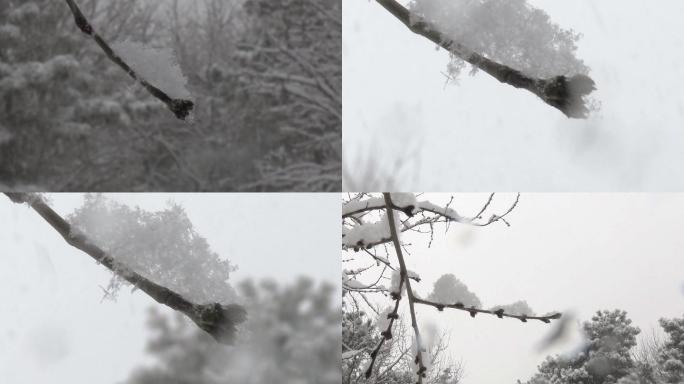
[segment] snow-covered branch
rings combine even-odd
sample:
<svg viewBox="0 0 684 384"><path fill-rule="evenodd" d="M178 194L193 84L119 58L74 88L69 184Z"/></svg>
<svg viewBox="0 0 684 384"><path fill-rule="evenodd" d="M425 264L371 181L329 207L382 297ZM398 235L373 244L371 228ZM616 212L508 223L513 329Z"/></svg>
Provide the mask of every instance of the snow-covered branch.
<svg viewBox="0 0 684 384"><path fill-rule="evenodd" d="M219 342L231 345L234 341L237 325L245 321L247 313L242 306L235 304L224 305L220 303L198 304L190 301L175 291L160 285L143 276L115 259L112 255L95 245L93 241L81 231L74 227L57 213L45 202L40 194L24 193L5 193L13 202L19 204L27 204L34 210L65 239L68 244L82 251L107 268L113 273L122 278L154 299L154 300L186 315L202 329L213 336Z"/></svg>
<svg viewBox="0 0 684 384"><path fill-rule="evenodd" d="M410 218L404 221L398 231L403 232L415 230L422 226L431 226L437 223L449 223L454 222L474 226L487 226L500 221L508 225L506 218L518 206L520 194L502 214L491 214L486 220L483 216L491 204L495 196L491 193L487 201L475 216L467 217L460 214L448 205L441 206L428 201L418 201L414 194L400 193L392 193L392 209L406 214ZM357 251L363 249L370 249L379 245L391 242L387 227L383 222L362 222L362 216L371 211L384 211L386 207L382 198L376 197L365 198L364 194L352 199L343 205L342 212L342 219L355 219L357 223L352 229L343 228L343 247L351 248Z"/></svg>
<svg viewBox="0 0 684 384"><path fill-rule="evenodd" d="M570 118L586 118L589 111L584 98L596 89L594 81L588 76L580 73L570 76L560 75L548 78L538 78L527 74L522 71L503 64L486 57L483 53L474 52L471 48L445 34L428 21L413 13L396 0L375 0L384 8L413 32L426 38L474 67L487 73L499 81L517 88L524 89L536 95L549 105L553 106Z"/></svg>

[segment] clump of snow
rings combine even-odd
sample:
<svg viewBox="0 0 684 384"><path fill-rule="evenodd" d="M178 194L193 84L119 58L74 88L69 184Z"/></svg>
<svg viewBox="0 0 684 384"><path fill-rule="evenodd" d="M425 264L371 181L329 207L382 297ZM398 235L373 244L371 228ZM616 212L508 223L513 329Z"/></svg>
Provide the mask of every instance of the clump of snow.
<svg viewBox="0 0 684 384"><path fill-rule="evenodd" d="M431 212L440 214L447 217L451 220L458 222L465 222L469 221L469 220L460 215L457 211L451 208L440 206L436 204L432 203L428 201L422 201L417 204L419 209Z"/></svg>
<svg viewBox="0 0 684 384"><path fill-rule="evenodd" d="M417 201L416 197L414 193L391 193L391 199L394 204L395 205L401 208L405 208L412 207L411 213L415 213L417 209Z"/></svg>
<svg viewBox="0 0 684 384"><path fill-rule="evenodd" d="M361 210L368 209L377 209L385 207L384 197L374 197L369 199L357 198L353 199L345 203L342 208L342 215L344 216Z"/></svg>
<svg viewBox="0 0 684 384"><path fill-rule="evenodd" d="M525 0L412 0L409 6L416 21L425 21L449 39L462 45L465 52L459 52L460 56L476 53L535 77L546 78L561 75L587 74L589 70L582 60L576 57L577 43L581 35L570 29L564 29L552 21L547 13L531 5ZM449 67L450 74L455 77L459 75L466 65L462 59L452 54L452 62Z"/></svg>
<svg viewBox="0 0 684 384"><path fill-rule="evenodd" d="M401 284L401 276L400 271L396 270L392 272L392 275L390 289L389 289L391 294L396 295L400 295L400 290L399 288Z"/></svg>
<svg viewBox="0 0 684 384"><path fill-rule="evenodd" d="M145 45L140 43L128 41L124 41L111 44L112 49L143 79L154 86L158 88L173 98L180 99L191 99L191 95L187 88L187 78L183 75L173 50L166 48L157 48Z"/></svg>
<svg viewBox="0 0 684 384"><path fill-rule="evenodd" d="M409 270L408 269L407 274L408 277L417 281L420 281L421 279L419 274L411 270Z"/></svg>
<svg viewBox="0 0 684 384"><path fill-rule="evenodd" d="M495 311L503 309L504 313L512 315L521 315L534 316L535 312L531 308L526 301L522 300L506 305L498 305L490 308L491 311Z"/></svg>
<svg viewBox="0 0 684 384"><path fill-rule="evenodd" d="M354 247L360 245L366 245L381 242L382 240L390 238L389 222L385 212L381 217L379 221L375 222L365 222L350 228L343 228L343 246L348 247Z"/></svg>
<svg viewBox="0 0 684 384"><path fill-rule="evenodd" d="M452 274L446 274L442 276L434 283L433 290L428 296L428 300L444 304L453 304L460 303L467 307L481 307L480 299L463 283Z"/></svg>

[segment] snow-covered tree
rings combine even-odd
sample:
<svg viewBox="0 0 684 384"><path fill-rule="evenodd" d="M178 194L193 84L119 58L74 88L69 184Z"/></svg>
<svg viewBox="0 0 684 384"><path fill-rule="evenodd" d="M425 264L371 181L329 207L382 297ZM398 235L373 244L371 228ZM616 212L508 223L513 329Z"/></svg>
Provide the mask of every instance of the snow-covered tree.
<svg viewBox="0 0 684 384"><path fill-rule="evenodd" d="M680 383L684 382L684 317L672 319L661 319L660 324L667 336L667 340L663 344L658 356L658 363L661 368L657 371L662 373L662 378L664 382L669 384Z"/></svg>
<svg viewBox="0 0 684 384"><path fill-rule="evenodd" d="M151 366L141 366L131 374L128 384L147 384L162 383L195 384L244 383L260 384L281 383L301 383L334 384L340 382L340 309L333 304L334 288L327 284L317 285L307 278L301 278L293 284L285 285L266 280L259 282L245 281L237 286L238 295L244 298L251 319L245 326L239 347L228 347L216 343L204 333L188 326L183 318L170 319L156 312L150 314L149 325L156 334L148 342L147 350L154 356L156 363Z"/></svg>
<svg viewBox="0 0 684 384"><path fill-rule="evenodd" d="M236 338L237 326L245 321L247 314L243 306L235 303L237 296L227 280L232 269L229 262L222 259L208 247L206 240L196 233L181 207L174 205L160 212L147 212L117 204L99 196L87 198L85 204L66 220L51 208L43 195L32 193L6 193L14 203L26 204L42 217L71 246L80 250L114 273L106 295L114 295L123 284L129 284L135 290L140 290L156 301L186 315L189 319L219 342L232 344Z"/></svg>
<svg viewBox="0 0 684 384"><path fill-rule="evenodd" d="M568 356L558 356L550 357L539 366L539 372L527 383L532 384L605 384L616 383L623 379L628 380L634 372L635 364L630 351L637 343L636 337L640 331L637 327L633 326L625 311L615 310L613 311L599 311L592 317L591 321L585 323L583 328L587 341L583 349L575 354Z"/></svg>
<svg viewBox="0 0 684 384"><path fill-rule="evenodd" d="M661 329L637 340L640 330L632 324L625 311L615 310L611 311L598 311L591 320L584 323L583 332L586 339L581 349L561 355L550 356L538 367L538 371L526 384L609 384L613 383L624 384L681 384L684 380L684 355L682 347L684 343L684 318L660 319Z"/></svg>
<svg viewBox="0 0 684 384"><path fill-rule="evenodd" d="M572 30L564 29L552 22L545 12L523 0L409 0L406 5L397 0L375 0L413 32L422 36L448 52L451 58L448 68L449 75L456 77L469 65L472 73L483 71L503 83L532 92L546 103L556 108L571 118L585 118L590 109L585 99L595 88L593 80L588 76L589 68L575 55L580 34Z"/></svg>
<svg viewBox="0 0 684 384"><path fill-rule="evenodd" d="M484 218L490 208L495 195L490 196L479 212L472 217L465 217L452 208L453 198L447 205L439 205L411 193L360 194L350 196L342 204L342 246L344 263L354 264L354 268L344 268L342 276L343 296L345 313L365 308L364 312L377 314L376 326L380 335L368 334L369 342L358 344L358 351L344 344L345 353L362 355L368 363L362 369L367 380L377 371L375 365L396 352L388 348L391 344L400 345L393 338L403 339L396 331L400 320L399 308L402 303L408 306L412 336L410 358L414 382L423 383L433 379L435 371L431 369L435 348L439 348L433 332L427 331L418 323L415 307L420 306L432 307L440 311L449 310L462 311L475 318L478 314L515 319L522 322L537 321L548 323L561 317L560 313L536 315L524 300L510 304L484 307L480 299L462 282L454 275L447 273L433 283L433 291L425 298L418 295L413 287L422 282L419 272L408 270L406 261L411 246L402 239L402 234L410 232L422 233L430 238L425 240L430 243L435 235L437 227L455 224L485 226L497 223L508 223L506 217L517 207L518 197L504 212ZM347 324L356 324L358 318Z"/></svg>

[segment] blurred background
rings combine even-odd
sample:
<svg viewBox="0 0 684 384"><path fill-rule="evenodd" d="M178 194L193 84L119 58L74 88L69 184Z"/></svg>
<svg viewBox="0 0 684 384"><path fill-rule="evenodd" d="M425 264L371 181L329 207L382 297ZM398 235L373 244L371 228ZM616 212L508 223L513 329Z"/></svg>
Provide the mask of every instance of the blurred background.
<svg viewBox="0 0 684 384"><path fill-rule="evenodd" d="M328 191L341 189L341 3L337 0L184 0L140 1L80 0L76 2L101 36L109 43L131 41L155 48L172 49L188 82L188 88L196 105L192 124L180 121L108 59L94 41L79 31L65 2L45 0L16 1L0 0L0 189L51 191Z"/></svg>

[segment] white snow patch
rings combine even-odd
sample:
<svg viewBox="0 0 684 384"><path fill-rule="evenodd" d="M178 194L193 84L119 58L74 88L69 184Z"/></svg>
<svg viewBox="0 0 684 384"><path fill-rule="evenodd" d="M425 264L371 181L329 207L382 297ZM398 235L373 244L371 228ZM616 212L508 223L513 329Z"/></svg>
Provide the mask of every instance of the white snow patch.
<svg viewBox="0 0 684 384"><path fill-rule="evenodd" d="M187 90L187 79L183 74L173 51L168 48L157 48L145 45L140 43L127 41L111 43L112 49L127 63L129 64L140 77L169 95L170 97L180 99L192 99L191 93Z"/></svg>
<svg viewBox="0 0 684 384"><path fill-rule="evenodd" d="M477 308L482 306L480 300L474 293L469 290L467 286L452 274L445 274L438 279L434 284L433 290L428 297L429 300L444 304L449 304L462 303L464 306L469 307L473 306Z"/></svg>

